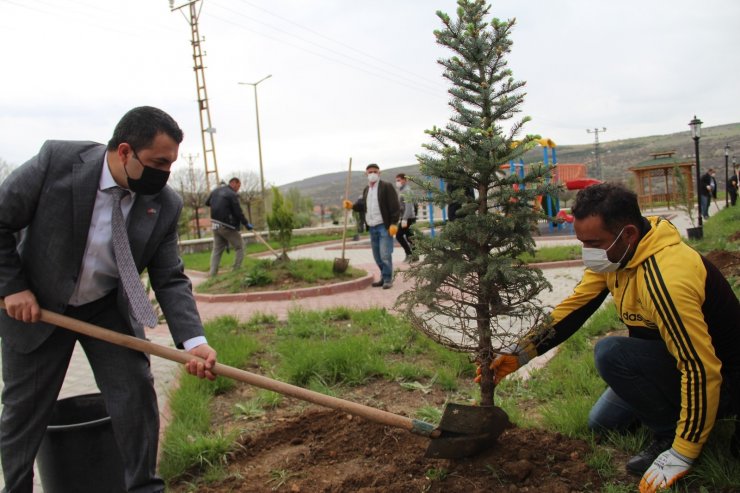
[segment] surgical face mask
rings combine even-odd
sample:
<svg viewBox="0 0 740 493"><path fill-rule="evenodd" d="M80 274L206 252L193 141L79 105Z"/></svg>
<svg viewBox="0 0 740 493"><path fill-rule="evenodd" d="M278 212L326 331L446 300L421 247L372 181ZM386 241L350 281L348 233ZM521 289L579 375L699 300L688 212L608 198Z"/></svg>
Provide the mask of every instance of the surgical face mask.
<svg viewBox="0 0 740 493"><path fill-rule="evenodd" d="M615 240L606 250L603 249L582 247L582 258L586 267L595 272L600 273L614 272L621 267L621 263L627 255L631 246L629 245L618 262L611 262L608 257L608 251L616 244L625 228L623 228Z"/></svg>
<svg viewBox="0 0 740 493"><path fill-rule="evenodd" d="M379 174L377 173L369 173L367 176L368 181L371 185L372 184L376 183L379 179Z"/></svg>
<svg viewBox="0 0 740 493"><path fill-rule="evenodd" d="M399 189L403 187L402 182L397 180L395 183L396 184L396 188Z"/></svg>
<svg viewBox="0 0 740 493"><path fill-rule="evenodd" d="M131 178L126 170L128 189L135 193L145 195L153 195L159 193L167 183L170 173L169 171L165 171L150 167L144 165L134 151L133 155L139 162L143 168L141 176L137 179Z"/></svg>

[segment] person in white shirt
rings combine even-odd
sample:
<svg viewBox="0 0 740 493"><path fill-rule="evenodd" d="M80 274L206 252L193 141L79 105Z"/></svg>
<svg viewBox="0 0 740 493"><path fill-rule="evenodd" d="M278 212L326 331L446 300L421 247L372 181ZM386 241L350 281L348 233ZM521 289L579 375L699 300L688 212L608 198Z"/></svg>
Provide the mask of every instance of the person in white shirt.
<svg viewBox="0 0 740 493"><path fill-rule="evenodd" d="M380 180L380 168L376 163L367 164L366 171L368 186L363 190L362 201L354 204L346 199L343 204L346 209L353 209L358 212L365 212L365 221L368 227L374 259L380 270L380 278L371 285L375 287L381 287L389 290L393 285L393 273L392 258L394 238L397 232L400 213L400 205L398 195L394 186L387 182Z"/></svg>
<svg viewBox="0 0 740 493"><path fill-rule="evenodd" d="M137 107L121 118L108 145L79 141L46 141L37 155L15 170L0 186L0 293L7 309L0 312L3 383L0 446L6 492L32 492L33 464L64 379L75 344L79 342L86 354L105 403L123 463L125 490L146 493L164 491L164 483L156 474L159 427L159 412L148 355L40 322L42 308L129 335L145 338L144 324L152 327L158 323L138 276L145 268L175 344L195 357L184 366L188 372L201 378L215 379L212 371L217 352L208 345L189 282L179 255L177 228L183 201L166 183L184 134L170 115L154 107Z"/></svg>

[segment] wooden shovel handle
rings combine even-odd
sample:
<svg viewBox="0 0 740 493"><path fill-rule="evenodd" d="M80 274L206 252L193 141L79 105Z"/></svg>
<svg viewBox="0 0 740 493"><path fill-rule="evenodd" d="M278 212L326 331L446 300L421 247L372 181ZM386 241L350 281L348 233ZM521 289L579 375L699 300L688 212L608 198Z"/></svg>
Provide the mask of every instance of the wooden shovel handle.
<svg viewBox="0 0 740 493"><path fill-rule="evenodd" d="M253 230L254 235L258 238L258 240L264 244L269 250L271 252L278 258L280 258L280 256L269 244L256 230Z"/></svg>
<svg viewBox="0 0 740 493"><path fill-rule="evenodd" d="M315 392L226 365L217 363L211 371L215 374L322 406L341 411L364 418L370 421L407 430L417 434L434 438L440 435L440 431L435 429L431 424L360 404ZM42 309L41 314L41 321L120 346L157 356L168 360L184 364L198 358L185 352L135 337L110 330L63 315ZM0 309L5 309L4 300L0 299Z"/></svg>

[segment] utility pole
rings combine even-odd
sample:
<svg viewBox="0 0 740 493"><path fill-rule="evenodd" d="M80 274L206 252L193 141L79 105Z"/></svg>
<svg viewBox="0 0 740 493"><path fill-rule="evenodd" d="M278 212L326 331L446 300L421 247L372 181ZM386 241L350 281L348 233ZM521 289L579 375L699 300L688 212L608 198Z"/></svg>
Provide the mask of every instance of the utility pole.
<svg viewBox="0 0 740 493"><path fill-rule="evenodd" d="M600 152L599 135L600 131L602 133L608 131L605 127L600 128L602 129L596 128L592 129L587 129L587 133L594 133L595 135L594 150L598 174L600 180L603 181L604 179L603 170L601 164Z"/></svg>
<svg viewBox="0 0 740 493"><path fill-rule="evenodd" d="M180 10L191 28L191 43L193 51L193 58L196 83L204 163L207 190L211 191L211 177L213 181L214 187L218 186L219 180L215 147L214 136L216 129L212 126L205 79L205 67L203 61L203 53L201 49L201 42L206 40L199 35L198 24L199 15L202 9L202 3L198 7L199 0L193 0L174 8L174 0L169 0L171 11ZM183 11L184 7L188 7L188 15Z"/></svg>

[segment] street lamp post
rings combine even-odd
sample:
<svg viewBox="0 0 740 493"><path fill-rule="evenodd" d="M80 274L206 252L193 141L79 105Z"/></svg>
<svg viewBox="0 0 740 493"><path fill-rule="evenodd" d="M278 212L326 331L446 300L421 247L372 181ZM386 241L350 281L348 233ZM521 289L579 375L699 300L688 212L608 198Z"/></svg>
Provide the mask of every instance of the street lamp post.
<svg viewBox="0 0 740 493"><path fill-rule="evenodd" d="M731 147L727 143L724 148L725 158L725 181L726 191L725 195L726 203L726 209L729 205L729 177L728 170L729 158Z"/></svg>
<svg viewBox="0 0 740 493"><path fill-rule="evenodd" d="M263 166L261 144L261 140L257 92L257 85L272 76L271 74L254 83L239 82L238 84L245 85L251 85L254 89L255 107L256 121L258 145L259 164L260 174L260 185L263 208L265 216L267 212L266 207L266 203L264 181Z"/></svg>
<svg viewBox="0 0 740 493"><path fill-rule="evenodd" d="M701 131L701 126L703 122L695 116L689 123L692 138L695 143L696 171L697 189L697 199L699 207L698 216L698 220L699 228L703 228L703 218L701 208L701 186L700 181L701 177L700 168L699 147L699 143Z"/></svg>

